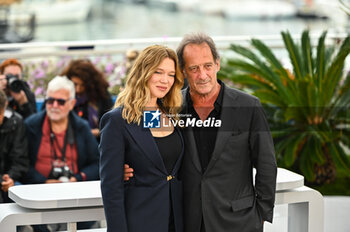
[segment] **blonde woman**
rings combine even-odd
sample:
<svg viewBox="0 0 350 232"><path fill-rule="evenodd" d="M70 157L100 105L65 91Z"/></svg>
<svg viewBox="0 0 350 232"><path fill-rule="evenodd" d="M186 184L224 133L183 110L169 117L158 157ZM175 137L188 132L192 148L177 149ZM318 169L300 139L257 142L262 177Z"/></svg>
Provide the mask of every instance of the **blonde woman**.
<svg viewBox="0 0 350 232"><path fill-rule="evenodd" d="M100 166L101 187L108 232L142 232L146 231L159 232L174 231L179 232L183 231L182 214L182 185L178 178L178 173L184 150L184 143L180 130L174 127L170 120L175 120L182 103L181 89L183 81L175 51L163 46L155 45L147 48L139 55L127 78L126 87L119 95L115 105L115 109L105 114L101 119ZM124 162L134 168L134 177L129 181L124 183ZM160 128L151 128L160 125Z"/></svg>

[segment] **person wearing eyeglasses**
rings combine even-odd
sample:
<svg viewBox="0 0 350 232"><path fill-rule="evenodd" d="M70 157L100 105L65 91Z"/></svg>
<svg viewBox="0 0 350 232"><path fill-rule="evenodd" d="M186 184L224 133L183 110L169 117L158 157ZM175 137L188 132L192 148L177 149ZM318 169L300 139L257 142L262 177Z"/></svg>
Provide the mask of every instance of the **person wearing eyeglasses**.
<svg viewBox="0 0 350 232"><path fill-rule="evenodd" d="M54 183L99 180L99 154L97 141L92 134L89 126L86 120L82 119L72 111L76 101L74 83L65 76L57 76L48 83L47 92L45 102L45 110L39 112L26 119L25 123L27 131L28 149L30 164L29 170L25 179L25 183L30 184ZM33 226L35 231L49 231L44 229ZM80 229L86 229L86 227L80 227Z"/></svg>
<svg viewBox="0 0 350 232"><path fill-rule="evenodd" d="M51 183L71 181L71 182L89 180L97 180L99 177L98 171L99 159L98 145L90 130L89 126L86 121L78 117L75 113L71 112L75 104L75 92L73 82L62 76L58 76L49 82L45 102L45 110L31 116L25 120L29 145L29 154L31 165L26 179L31 183Z"/></svg>

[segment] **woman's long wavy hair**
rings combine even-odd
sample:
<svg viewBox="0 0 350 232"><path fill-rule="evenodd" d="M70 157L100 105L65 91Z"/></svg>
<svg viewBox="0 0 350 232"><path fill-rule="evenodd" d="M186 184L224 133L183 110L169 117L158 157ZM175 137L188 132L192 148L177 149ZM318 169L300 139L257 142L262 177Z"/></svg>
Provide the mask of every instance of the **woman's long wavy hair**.
<svg viewBox="0 0 350 232"><path fill-rule="evenodd" d="M85 59L79 59L77 60L72 60L69 64L63 71L61 75L67 76L70 79L77 77L83 81L85 88L85 92L88 98L89 102L97 103L100 100L106 100L110 97L108 91L109 84L105 78L103 73L96 68L94 64L90 61Z"/></svg>
<svg viewBox="0 0 350 232"><path fill-rule="evenodd" d="M183 77L180 71L177 57L175 51L167 47L160 45L152 45L143 50L136 60L127 77L125 89L119 94L115 104L115 107L123 106L122 117L129 123L137 123L139 126L146 105L152 97L148 86L148 82L157 69L158 67L165 58L169 58L173 60L175 64L175 79L171 88L164 98L158 100L158 105L164 113L175 116L173 119L177 119L176 115L180 110L182 103L182 98L181 89L183 85Z"/></svg>

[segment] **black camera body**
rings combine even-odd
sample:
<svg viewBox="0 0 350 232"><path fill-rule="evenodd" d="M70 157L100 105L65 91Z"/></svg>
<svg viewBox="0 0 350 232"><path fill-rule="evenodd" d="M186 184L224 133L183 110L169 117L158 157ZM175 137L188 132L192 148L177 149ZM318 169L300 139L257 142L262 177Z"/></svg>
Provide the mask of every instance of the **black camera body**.
<svg viewBox="0 0 350 232"><path fill-rule="evenodd" d="M60 180L63 182L68 182L70 178L74 175L72 171L66 163L65 165L59 166L54 165L52 168L48 178L51 179L55 179Z"/></svg>
<svg viewBox="0 0 350 232"><path fill-rule="evenodd" d="M25 89L25 86L24 81L20 80L18 76L19 75L7 74L6 75L8 89L14 92L19 93L20 91Z"/></svg>

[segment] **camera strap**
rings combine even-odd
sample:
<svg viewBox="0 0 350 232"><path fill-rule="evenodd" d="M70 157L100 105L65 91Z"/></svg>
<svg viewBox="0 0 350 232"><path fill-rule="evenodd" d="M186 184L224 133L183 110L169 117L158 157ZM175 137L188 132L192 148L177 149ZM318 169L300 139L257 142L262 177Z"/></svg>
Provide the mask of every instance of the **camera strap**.
<svg viewBox="0 0 350 232"><path fill-rule="evenodd" d="M63 147L60 147L57 138L52 130L51 122L49 119L50 135L50 140L51 150L53 151L54 159L58 161L58 157L55 149L54 144L56 142L58 148L61 152L62 156L61 160L64 162L66 162L66 150L67 144L68 142L71 146L72 147L74 143L74 138L73 129L71 125L69 118L68 125L65 136L64 141Z"/></svg>

